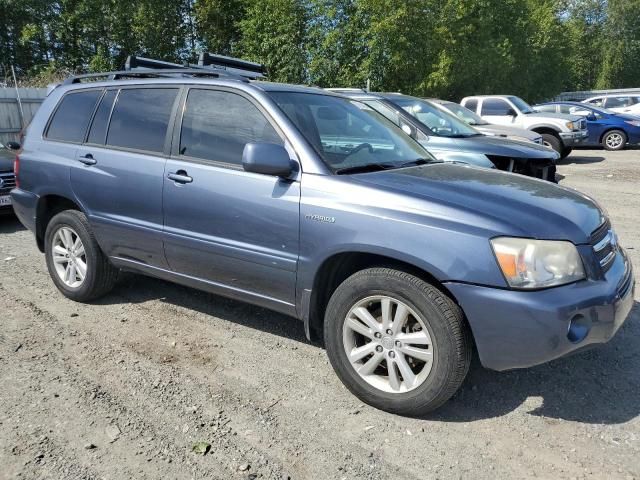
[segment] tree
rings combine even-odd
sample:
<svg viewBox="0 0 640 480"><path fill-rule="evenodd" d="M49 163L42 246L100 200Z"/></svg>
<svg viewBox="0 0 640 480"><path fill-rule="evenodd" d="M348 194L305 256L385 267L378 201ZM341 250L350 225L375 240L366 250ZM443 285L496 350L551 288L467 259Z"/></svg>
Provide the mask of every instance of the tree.
<svg viewBox="0 0 640 480"><path fill-rule="evenodd" d="M306 49L306 23L307 13L301 0L253 0L248 6L244 17L239 24L241 35L238 47L238 53L248 59L265 64L269 69L271 80L294 83L303 83L307 80L306 70L307 62Z"/></svg>
<svg viewBox="0 0 640 480"><path fill-rule="evenodd" d="M597 83L597 88L616 88L637 87L640 76L640 14L640 0L608 0L607 17L604 25L605 39L602 55L603 59L602 66Z"/></svg>
<svg viewBox="0 0 640 480"><path fill-rule="evenodd" d="M196 28L197 35L201 38L206 50L215 53L226 55L231 55L238 44L241 35L239 21L245 16L246 0L196 0L194 5Z"/></svg>

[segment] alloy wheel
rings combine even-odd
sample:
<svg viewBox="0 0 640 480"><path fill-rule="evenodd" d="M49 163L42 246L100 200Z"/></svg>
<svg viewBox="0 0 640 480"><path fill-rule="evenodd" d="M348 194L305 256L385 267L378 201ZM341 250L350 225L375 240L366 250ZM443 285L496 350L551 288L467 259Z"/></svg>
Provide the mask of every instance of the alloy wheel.
<svg viewBox="0 0 640 480"><path fill-rule="evenodd" d="M616 149L620 147L623 141L622 137L623 136L617 133L613 133L609 135L608 135L605 141L607 146L612 149Z"/></svg>
<svg viewBox="0 0 640 480"><path fill-rule="evenodd" d="M52 243L52 249L53 263L57 274L66 286L73 288L77 288L81 286L86 278L87 270L87 260L84 246L78 234L71 228L67 226L62 226L54 233Z"/></svg>
<svg viewBox="0 0 640 480"><path fill-rule="evenodd" d="M413 390L423 384L432 369L434 357L434 346L429 332L424 321L413 309L398 299L388 296L381 295L368 297L355 304L350 310L345 319L343 329L343 346L350 364L362 379L375 388L390 393L403 393Z"/></svg>

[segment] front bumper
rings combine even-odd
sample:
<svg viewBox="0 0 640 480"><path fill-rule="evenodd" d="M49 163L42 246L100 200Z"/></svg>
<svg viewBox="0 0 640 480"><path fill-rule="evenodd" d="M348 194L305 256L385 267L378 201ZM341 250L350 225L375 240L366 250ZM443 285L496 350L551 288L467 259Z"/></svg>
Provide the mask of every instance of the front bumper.
<svg viewBox="0 0 640 480"><path fill-rule="evenodd" d="M588 135L588 130L580 130L582 131L564 132L560 132L560 137L564 143L565 147L569 147L581 144L587 139Z"/></svg>
<svg viewBox="0 0 640 480"><path fill-rule="evenodd" d="M590 345L604 343L611 339L629 315L634 303L634 282L632 266L621 249L619 254L603 280L587 280L564 286L540 291L514 291L453 282L446 285L462 307L470 324L481 361L487 369L504 370L534 366L563 356ZM589 332L577 342L573 334L575 325L587 326Z"/></svg>

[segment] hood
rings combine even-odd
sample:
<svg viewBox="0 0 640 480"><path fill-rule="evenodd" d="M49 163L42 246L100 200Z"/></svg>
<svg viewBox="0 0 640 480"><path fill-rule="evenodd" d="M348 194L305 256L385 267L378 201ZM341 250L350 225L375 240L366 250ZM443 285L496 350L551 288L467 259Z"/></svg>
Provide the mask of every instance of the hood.
<svg viewBox="0 0 640 480"><path fill-rule="evenodd" d="M439 137L431 136L428 141L422 143L427 149L454 150L459 152L478 153L486 155L499 156L512 158L535 159L557 160L559 157L558 153L551 149L541 145L526 141L518 141L501 137L482 135L478 135L473 137L461 138Z"/></svg>
<svg viewBox="0 0 640 480"><path fill-rule="evenodd" d="M548 118L553 118L558 120L569 121L578 121L585 117L579 115L567 114L548 112L535 112L524 115L528 118L541 118L539 119Z"/></svg>
<svg viewBox="0 0 640 480"><path fill-rule="evenodd" d="M444 163L408 168L354 175L353 180L393 193L405 195L421 201L416 204L416 211L424 210L425 214L458 220L452 217L459 216L460 221L493 231L497 235L508 235L542 239L569 240L577 244L587 244L591 233L599 227L605 218L602 211L592 199L574 190L544 181L493 170Z"/></svg>
<svg viewBox="0 0 640 480"><path fill-rule="evenodd" d="M16 155L13 153L5 149L0 149L0 172L13 171L13 166L14 160Z"/></svg>
<svg viewBox="0 0 640 480"><path fill-rule="evenodd" d="M491 124L487 124L485 125L473 125L474 128L484 133L503 137L506 136L515 136L525 138L532 141L541 137L539 133L521 128Z"/></svg>

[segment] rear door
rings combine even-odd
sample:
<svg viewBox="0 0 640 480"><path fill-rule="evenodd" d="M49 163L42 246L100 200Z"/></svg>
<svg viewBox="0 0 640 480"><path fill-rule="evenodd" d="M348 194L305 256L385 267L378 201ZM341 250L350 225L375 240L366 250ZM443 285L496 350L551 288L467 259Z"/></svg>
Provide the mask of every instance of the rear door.
<svg viewBox="0 0 640 480"><path fill-rule="evenodd" d="M179 88L166 86L138 86L105 90L96 110L84 144L77 151L74 166L71 171L71 179L73 190L89 216L99 243L107 255L156 267L166 267L162 242L162 196L164 169L170 146L169 126L177 104Z"/></svg>
<svg viewBox="0 0 640 480"><path fill-rule="evenodd" d="M298 255L300 185L298 181L286 181L274 176L245 172L241 166L243 147L251 141L284 144L283 137L259 105L244 93L233 89L193 87L186 93L181 121L176 125L172 156L167 162L164 183L165 254L171 269L180 274L209 282L213 290L229 295L251 300L289 313L294 313L296 270Z"/></svg>
<svg viewBox="0 0 640 480"><path fill-rule="evenodd" d="M490 123L502 125L510 125L514 123L515 116L513 114L515 111L514 107L506 100L499 98L484 98L482 101L480 115Z"/></svg>

